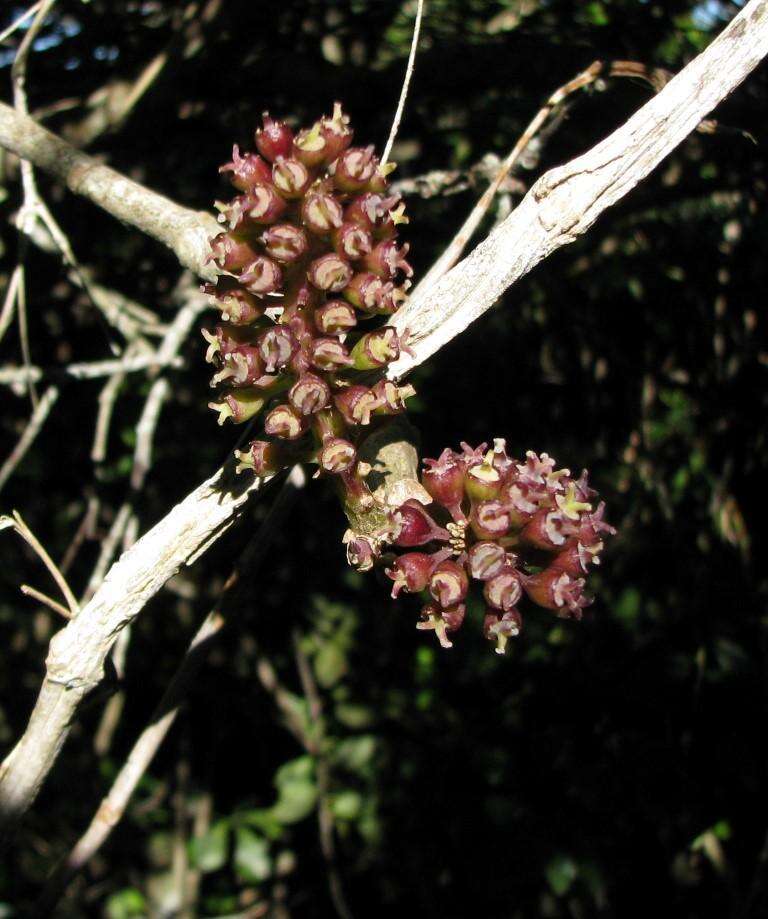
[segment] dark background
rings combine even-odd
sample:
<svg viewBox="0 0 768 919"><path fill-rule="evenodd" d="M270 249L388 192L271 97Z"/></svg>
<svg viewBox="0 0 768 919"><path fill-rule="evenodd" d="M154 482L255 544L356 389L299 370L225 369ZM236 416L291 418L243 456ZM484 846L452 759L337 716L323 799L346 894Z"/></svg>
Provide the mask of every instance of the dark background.
<svg viewBox="0 0 768 919"><path fill-rule="evenodd" d="M63 901L61 916L186 916L175 906L171 851L180 844L199 879L198 915L334 916L313 804L318 766L289 733L255 673L260 660L270 660L302 713L308 706L297 670L294 636L314 667L321 693L339 869L347 901L357 919L414 911L425 917L628 917L667 912L680 917L764 915L766 882L766 501L766 109L768 74L762 66L714 113L724 130L693 135L579 241L554 255L506 294L495 308L413 375L418 394L411 413L429 457L448 446L506 436L512 452L546 451L573 469L588 467L620 532L591 581L598 598L581 625L532 614L504 659L492 653L475 614L447 653L415 627L419 602L405 597L393 604L381 579L348 570L340 540L345 522L331 492L315 482L303 492L193 688L180 719L143 780L124 820ZM384 145L398 98L410 41L415 3L346 1L188 3L58 3L29 60L30 107L48 126L183 205L204 209L229 193L216 174L235 141L247 149L262 110L308 124L341 99L361 141ZM526 0L429 0L412 87L394 156L405 179L436 169L467 169L489 152L504 156L548 94L597 58L631 60L676 71L692 59L739 9L734 3ZM133 629L122 687L125 706L108 753L92 750L105 700L86 707L0 875L0 916L32 904L49 870L82 833L270 500L266 495L250 516L145 608ZM151 381L139 373L128 376L117 404L107 461L96 470L88 457L101 381L69 383L31 451L0 497L2 512L18 509L55 558L62 558L92 494L102 501L98 526L68 574L77 593L83 589L113 516L127 494L136 422ZM215 469L236 439L213 423L201 342L192 335L157 430L155 461L136 507L143 532ZM179 266L162 247L39 176L40 188L79 256L101 282L171 318ZM0 569L0 746L5 753L23 730L41 679L48 640L60 621L17 592L22 581L50 589L36 559L5 531ZM105 327L56 259L31 247L28 252L31 359L44 367L109 356ZM514 174L523 190L548 168L590 148L646 101L652 90L638 81L613 80L571 97L563 117ZM485 185L458 194L408 198L408 238L418 278L442 251ZM164 48L169 61L121 125L104 124L90 137L102 89L129 82ZM21 202L17 163L2 158L0 281L6 283L19 249L12 218ZM3 460L29 418L29 400L5 387L0 420ZM10 101L10 64L22 30L0 48L0 78ZM0 346L2 364L21 363L15 326ZM483 229L520 194L501 196ZM0 15L0 29L24 10L8 3ZM212 819L195 834L193 817L207 806Z"/></svg>

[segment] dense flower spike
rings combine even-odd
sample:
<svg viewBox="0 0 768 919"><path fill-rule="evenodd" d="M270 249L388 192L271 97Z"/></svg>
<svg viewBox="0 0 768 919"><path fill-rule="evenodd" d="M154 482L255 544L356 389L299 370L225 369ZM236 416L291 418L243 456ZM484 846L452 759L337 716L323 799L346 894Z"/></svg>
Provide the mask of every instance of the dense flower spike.
<svg viewBox="0 0 768 919"><path fill-rule="evenodd" d="M372 502L364 466L358 459L359 440L389 416L401 412L414 389L384 380L385 370L408 344L392 327L376 328L376 317L391 315L404 301L412 270L406 260L408 245L397 242L397 228L407 221L399 196L388 193L389 166L382 167L372 147L351 146L353 132L339 102L331 113L299 131L265 113L255 136L256 152L245 152L235 145L230 160L219 168L237 190L230 202L216 202L222 231L212 239L209 259L221 273L216 282L203 287L224 321L203 333L209 345L205 359L216 366L211 385L224 388L212 405L220 421L245 422L262 415L263 434L239 454L238 470L252 470L257 476L269 475L297 460L317 462L319 474L334 476L344 500L365 510ZM371 563L379 548L355 538L348 551L361 564ZM406 508L401 516L404 540L415 527L415 511ZM561 570L570 575L574 562L563 556ZM593 545L600 541L600 520L595 520ZM445 557L431 558L428 575ZM440 539L448 532L439 526L433 531Z"/></svg>
<svg viewBox="0 0 768 919"><path fill-rule="evenodd" d="M392 596L396 598L401 592L422 593L427 600L416 628L434 631L442 647L452 647L449 635L461 626L472 587L486 607L482 631L502 655L509 640L522 630L524 603L547 610L562 618L581 619L583 608L591 603L584 591L589 565L598 564L604 537L616 532L604 519L604 503L593 508L594 490L588 487L586 471L576 480L567 469L557 470L551 456L527 452L524 463L508 457L503 439L496 439L490 451L484 443L475 449L462 443L460 453L446 448L438 459L425 459L421 483L434 501L428 508L411 498L392 511L388 540L393 548L409 550L397 556L388 555L386 574L393 580Z"/></svg>

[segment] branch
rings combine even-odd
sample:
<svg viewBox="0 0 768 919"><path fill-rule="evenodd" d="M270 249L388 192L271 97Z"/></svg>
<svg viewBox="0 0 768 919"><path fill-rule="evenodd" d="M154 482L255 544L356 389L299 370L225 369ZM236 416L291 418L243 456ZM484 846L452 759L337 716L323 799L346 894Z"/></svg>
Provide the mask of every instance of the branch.
<svg viewBox="0 0 768 919"><path fill-rule="evenodd" d="M205 277L213 276L207 261L209 237L216 234L220 228L213 215L185 208L131 180L70 145L26 116L18 113L8 105L0 102L0 145L63 182L74 193L84 196L122 222L143 232L170 248L184 266Z"/></svg>
<svg viewBox="0 0 768 919"><path fill-rule="evenodd" d="M429 287L420 286L409 301L392 319L399 331L410 330L413 356L405 355L389 368L392 378L400 378L435 353L491 307L503 292L555 250L578 239L595 221L600 214L623 197L658 165L757 65L768 52L768 1L752 0L705 50L621 127L587 153L542 175L513 213L453 269Z"/></svg>
<svg viewBox="0 0 768 919"><path fill-rule="evenodd" d="M420 364L494 304L504 290L554 250L576 239L607 208L631 190L768 54L768 0L752 0L717 39L618 131L581 157L544 175L536 184L513 214L465 259L427 291L421 292L393 318L398 329L411 328L415 353L394 365L395 375L402 375ZM87 607L51 640L47 674L27 730L0 769L0 824L7 835L31 804L60 751L82 698L102 679L104 659L119 632L182 565L189 564L230 526L251 494L265 481L237 482L230 463L190 494L115 564ZM208 232L200 216L171 203L87 158L28 120L0 104L0 143L35 161L118 216L170 245L184 263L201 270ZM136 214L126 202L135 202Z"/></svg>

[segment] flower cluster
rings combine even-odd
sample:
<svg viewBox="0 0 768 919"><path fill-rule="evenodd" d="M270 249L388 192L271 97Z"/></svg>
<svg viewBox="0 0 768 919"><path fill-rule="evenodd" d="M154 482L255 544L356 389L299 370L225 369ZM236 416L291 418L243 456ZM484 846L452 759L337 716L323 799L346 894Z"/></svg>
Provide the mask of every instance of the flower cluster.
<svg viewBox="0 0 768 919"><path fill-rule="evenodd" d="M485 443L474 449L463 443L461 453L446 448L437 460L425 459L421 483L433 500L430 511L416 499L407 500L392 513L392 545L409 551L392 558L386 573L393 581L392 597L402 592L426 592L429 598L421 611L420 629L433 629L443 647L451 647L449 634L459 629L465 617L467 597L472 580L479 582L486 607L483 632L502 654L509 638L518 635L523 623L519 606L524 599L563 618L581 619L582 609L591 602L583 593L589 565L598 564L604 536L616 533L604 520L604 504L592 505L596 493L588 486L586 470L575 480L568 469L555 469L555 461L545 453L528 452L523 462L508 457L503 439L497 439L489 451Z"/></svg>
<svg viewBox="0 0 768 919"><path fill-rule="evenodd" d="M205 286L223 321L203 333L209 344L206 359L217 367L211 385L220 389L219 398L209 406L219 412L219 421L245 422L264 412L263 428L266 438L255 440L239 455L239 467L265 476L295 461L316 461L321 472L337 475L344 490L361 505L371 499L363 479L368 469L356 460L360 431L377 417L401 412L412 387L399 387L384 379L384 371L407 347L406 336L379 322L403 304L412 270L406 259L409 245L396 242L398 225L407 221L399 196L389 193L387 177L394 165L381 166L371 147L353 147L349 120L337 102L332 115L299 132L265 114L262 127L255 132L256 153L241 153L235 145L231 161L221 167L239 193L230 202L216 202L223 230L211 240L210 259L220 272L216 282Z"/></svg>

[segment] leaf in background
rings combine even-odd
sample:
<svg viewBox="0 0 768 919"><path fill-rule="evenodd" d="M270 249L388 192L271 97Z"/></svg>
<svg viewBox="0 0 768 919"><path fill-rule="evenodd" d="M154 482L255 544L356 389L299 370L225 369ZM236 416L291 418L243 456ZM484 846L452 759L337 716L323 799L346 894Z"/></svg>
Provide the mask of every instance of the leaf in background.
<svg viewBox="0 0 768 919"><path fill-rule="evenodd" d="M235 865L238 872L244 880L257 883L264 881L270 876L272 864L269 852L269 843L251 830L244 827L236 829L235 842Z"/></svg>
<svg viewBox="0 0 768 919"><path fill-rule="evenodd" d="M212 826L208 832L200 838L191 840L190 845L190 852L193 862L197 868L204 873L212 872L218 870L226 863L228 851L229 822L225 820L220 820Z"/></svg>

